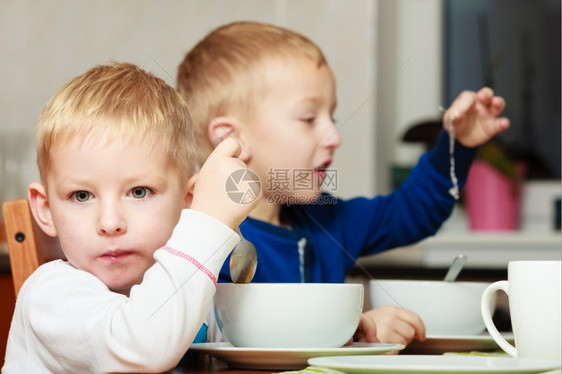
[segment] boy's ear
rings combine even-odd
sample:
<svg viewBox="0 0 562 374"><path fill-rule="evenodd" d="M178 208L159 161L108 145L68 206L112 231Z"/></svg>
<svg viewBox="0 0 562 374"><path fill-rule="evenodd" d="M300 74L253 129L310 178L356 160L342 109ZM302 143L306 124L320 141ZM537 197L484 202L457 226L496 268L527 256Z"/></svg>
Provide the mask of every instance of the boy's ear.
<svg viewBox="0 0 562 374"><path fill-rule="evenodd" d="M193 200L193 196L194 188L197 178L198 174L195 174L189 178L187 183L188 185L187 192L184 201L184 209L187 209L191 207Z"/></svg>
<svg viewBox="0 0 562 374"><path fill-rule="evenodd" d="M234 120L230 117L216 117L211 120L207 128L208 132L208 138L213 145L215 139L219 138L225 138L231 135L234 135L235 129Z"/></svg>
<svg viewBox="0 0 562 374"><path fill-rule="evenodd" d="M28 188L28 199L33 217L40 228L49 236L56 237L57 234L52 217L50 206L47 198L46 191L43 185L38 183L32 183Z"/></svg>
<svg viewBox="0 0 562 374"><path fill-rule="evenodd" d="M225 138L229 136L233 137L240 145L242 149L241 154L237 157L246 163L250 160L251 155L249 146L245 140L245 128L240 121L233 117L222 116L224 117L215 117L208 125L208 132L207 136L212 145L217 138Z"/></svg>

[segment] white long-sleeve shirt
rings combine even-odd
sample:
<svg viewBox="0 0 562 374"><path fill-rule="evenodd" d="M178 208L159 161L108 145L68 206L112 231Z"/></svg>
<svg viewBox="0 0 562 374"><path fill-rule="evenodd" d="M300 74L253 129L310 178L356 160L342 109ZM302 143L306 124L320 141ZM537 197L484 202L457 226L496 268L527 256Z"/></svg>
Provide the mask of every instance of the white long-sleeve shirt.
<svg viewBox="0 0 562 374"><path fill-rule="evenodd" d="M94 275L75 268L67 262L59 260L42 265L29 277L19 292L8 340L5 364L1 373L94 373L117 372L161 372L175 367L190 345L206 317L216 289L216 280L221 266L239 238L231 229L210 216L191 210L184 210L179 222L166 246L153 253L156 262L145 274L142 282L132 288L129 297L111 291Z"/></svg>

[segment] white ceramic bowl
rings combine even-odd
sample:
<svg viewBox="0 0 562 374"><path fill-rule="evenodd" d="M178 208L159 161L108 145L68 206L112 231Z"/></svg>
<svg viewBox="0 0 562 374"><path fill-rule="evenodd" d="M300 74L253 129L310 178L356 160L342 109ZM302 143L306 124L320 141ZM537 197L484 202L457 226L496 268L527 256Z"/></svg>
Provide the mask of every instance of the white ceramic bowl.
<svg viewBox="0 0 562 374"><path fill-rule="evenodd" d="M453 282L413 280L371 280L369 286L370 301L373 308L385 305L396 305L417 313L423 319L426 329L426 335L476 335L482 333L485 329L485 325L481 315L480 302L483 292L490 283L480 282ZM496 308L493 304L492 311Z"/></svg>
<svg viewBox="0 0 562 374"><path fill-rule="evenodd" d="M353 335L357 328L363 308L363 288L362 284L268 283L234 284L219 282L215 296L215 313L219 327L224 336L236 347L271 348L331 348L343 346Z"/></svg>

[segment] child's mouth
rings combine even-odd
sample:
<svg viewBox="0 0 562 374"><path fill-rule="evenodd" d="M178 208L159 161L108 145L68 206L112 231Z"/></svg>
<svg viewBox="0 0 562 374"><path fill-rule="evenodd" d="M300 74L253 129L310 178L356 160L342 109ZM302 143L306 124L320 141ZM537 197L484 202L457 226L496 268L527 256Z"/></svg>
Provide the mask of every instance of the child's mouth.
<svg viewBox="0 0 562 374"><path fill-rule="evenodd" d="M119 262L130 256L133 252L129 251L117 250L113 250L105 252L101 256L101 258L107 261L112 262Z"/></svg>
<svg viewBox="0 0 562 374"><path fill-rule="evenodd" d="M327 170L331 164L331 161L329 160L323 163L318 167L314 170L320 183L323 182L326 176L327 172Z"/></svg>

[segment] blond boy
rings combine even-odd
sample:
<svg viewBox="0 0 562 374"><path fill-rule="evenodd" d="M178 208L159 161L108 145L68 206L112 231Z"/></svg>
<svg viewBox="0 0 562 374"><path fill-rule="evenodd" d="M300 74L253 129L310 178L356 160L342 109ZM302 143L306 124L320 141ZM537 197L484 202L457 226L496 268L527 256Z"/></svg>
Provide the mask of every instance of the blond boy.
<svg viewBox="0 0 562 374"><path fill-rule="evenodd" d="M243 235L257 246L259 262L254 281L261 282L342 282L358 257L414 243L435 233L450 214L456 201L450 190L453 186L450 176L448 133L443 132L435 149L422 156L410 177L399 190L389 195L344 200L322 191L322 181L346 177L343 170L330 170L335 151L342 142L333 118L337 102L334 76L322 52L312 41L293 31L272 25L254 22L235 22L213 30L188 52L178 69L178 88L188 101L200 150L199 159L202 163L210 153L212 140L218 136L231 136L240 143L242 150L241 159L261 177L264 198L240 227ZM455 148L456 175L461 189L478 146L509 126L507 118L497 118L506 104L487 87L477 92L462 92L443 117L451 120L456 135ZM382 307L366 312L377 323L377 337L383 342L407 344L415 337L423 341L425 334L423 323L415 313L394 307ZM228 267L223 267L220 280L230 281Z"/></svg>
<svg viewBox="0 0 562 374"><path fill-rule="evenodd" d="M37 269L24 284L18 296L8 342L4 373L79 372L161 372L173 368L185 353L205 319L216 287L216 279L223 262L239 239L233 231L245 217L253 204L236 204L226 194L224 186L229 173L246 166L237 158L240 149L234 141L225 141L218 146L198 175L194 176L194 148L190 116L184 100L162 80L131 64L116 63L93 68L72 80L53 96L42 112L37 129L37 160L42 182L29 185L28 196L34 218L44 232L58 238L66 259L50 262Z"/></svg>

